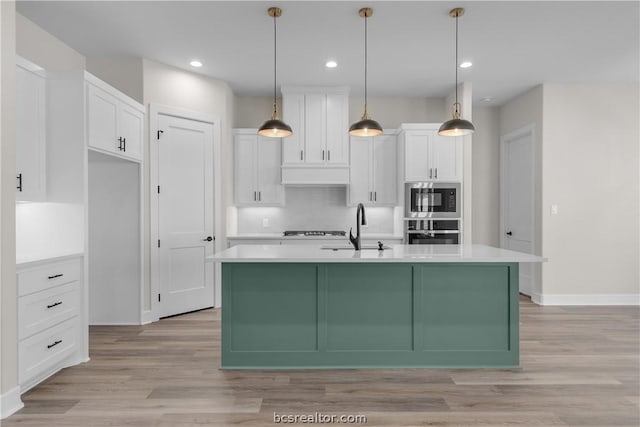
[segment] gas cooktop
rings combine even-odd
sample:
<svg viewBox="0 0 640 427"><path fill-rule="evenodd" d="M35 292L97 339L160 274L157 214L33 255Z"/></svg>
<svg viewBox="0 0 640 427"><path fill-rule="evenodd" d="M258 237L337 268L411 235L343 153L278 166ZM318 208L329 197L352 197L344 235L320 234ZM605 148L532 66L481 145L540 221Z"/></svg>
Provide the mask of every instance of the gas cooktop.
<svg viewBox="0 0 640 427"><path fill-rule="evenodd" d="M284 231L284 236L307 236L311 237L318 236L345 236L347 232L343 231L333 231L311 230L305 231Z"/></svg>

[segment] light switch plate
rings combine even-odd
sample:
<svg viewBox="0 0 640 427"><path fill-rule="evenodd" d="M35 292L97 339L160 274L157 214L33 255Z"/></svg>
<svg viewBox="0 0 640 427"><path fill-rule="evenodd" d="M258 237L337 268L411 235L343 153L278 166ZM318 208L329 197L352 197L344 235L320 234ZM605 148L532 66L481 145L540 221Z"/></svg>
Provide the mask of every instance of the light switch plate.
<svg viewBox="0 0 640 427"><path fill-rule="evenodd" d="M551 204L551 214L553 215L557 215L558 213L558 205L553 204L552 206Z"/></svg>
<svg viewBox="0 0 640 427"><path fill-rule="evenodd" d="M262 224L263 228L268 228L269 226L269 219L267 218L263 218L262 220Z"/></svg>

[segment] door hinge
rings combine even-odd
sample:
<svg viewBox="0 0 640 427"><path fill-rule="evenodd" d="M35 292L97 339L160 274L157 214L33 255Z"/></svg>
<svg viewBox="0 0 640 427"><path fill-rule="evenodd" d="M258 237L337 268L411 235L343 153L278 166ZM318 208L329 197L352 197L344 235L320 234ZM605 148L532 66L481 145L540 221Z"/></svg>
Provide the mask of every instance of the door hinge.
<svg viewBox="0 0 640 427"><path fill-rule="evenodd" d="M160 194L160 187L158 184L157 189L157 193Z"/></svg>
<svg viewBox="0 0 640 427"><path fill-rule="evenodd" d="M158 240L158 248L160 248L161 247L160 240L159 238Z"/></svg>
<svg viewBox="0 0 640 427"><path fill-rule="evenodd" d="M161 300L161 295L159 292L158 297L158 302L162 301Z"/></svg>
<svg viewBox="0 0 640 427"><path fill-rule="evenodd" d="M162 133L163 135L164 131L162 130L158 130L157 133L157 140L159 140Z"/></svg>

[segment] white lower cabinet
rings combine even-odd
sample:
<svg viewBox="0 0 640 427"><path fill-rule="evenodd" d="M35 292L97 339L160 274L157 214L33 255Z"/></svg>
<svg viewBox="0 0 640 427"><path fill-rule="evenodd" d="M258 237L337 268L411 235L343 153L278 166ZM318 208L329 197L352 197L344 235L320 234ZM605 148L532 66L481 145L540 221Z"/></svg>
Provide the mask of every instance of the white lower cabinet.
<svg viewBox="0 0 640 427"><path fill-rule="evenodd" d="M87 360L87 345L88 331L82 308L84 294L82 269L83 257L78 257L69 260L45 262L33 267L18 267L17 274L18 296L18 379L22 393L61 369Z"/></svg>

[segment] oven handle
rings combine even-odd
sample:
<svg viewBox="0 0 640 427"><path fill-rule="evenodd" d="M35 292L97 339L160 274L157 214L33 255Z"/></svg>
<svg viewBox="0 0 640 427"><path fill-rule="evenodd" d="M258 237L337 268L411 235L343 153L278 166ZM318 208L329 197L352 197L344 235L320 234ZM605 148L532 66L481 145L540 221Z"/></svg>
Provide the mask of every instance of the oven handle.
<svg viewBox="0 0 640 427"><path fill-rule="evenodd" d="M407 230L408 235L409 234L425 234L429 235L444 234L458 234L461 232L458 230Z"/></svg>

